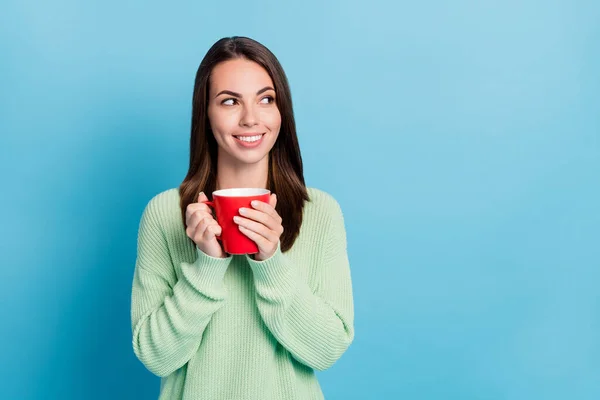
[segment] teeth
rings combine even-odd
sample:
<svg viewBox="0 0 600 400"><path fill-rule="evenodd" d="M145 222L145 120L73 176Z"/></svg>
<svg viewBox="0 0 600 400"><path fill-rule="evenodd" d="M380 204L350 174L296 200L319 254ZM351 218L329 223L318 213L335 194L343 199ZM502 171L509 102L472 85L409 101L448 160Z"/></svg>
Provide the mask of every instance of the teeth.
<svg viewBox="0 0 600 400"><path fill-rule="evenodd" d="M262 136L263 135L255 135L257 136L243 137L238 137L240 136L236 137L240 140L248 142L254 142L259 140Z"/></svg>

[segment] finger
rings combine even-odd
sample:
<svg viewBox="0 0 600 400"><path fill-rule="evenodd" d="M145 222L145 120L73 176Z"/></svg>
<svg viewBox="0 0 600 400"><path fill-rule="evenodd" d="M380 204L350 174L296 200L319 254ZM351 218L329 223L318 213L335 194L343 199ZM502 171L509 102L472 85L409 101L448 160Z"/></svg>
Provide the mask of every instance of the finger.
<svg viewBox="0 0 600 400"><path fill-rule="evenodd" d="M198 220L195 226L195 230L194 237L197 238L201 238L208 224L205 222L205 218L200 218L202 219Z"/></svg>
<svg viewBox="0 0 600 400"><path fill-rule="evenodd" d="M196 202L193 202L188 205L189 208L195 209L198 207L209 209L209 205L205 203L208 202L208 198L204 192L200 192L197 196L196 198Z"/></svg>
<svg viewBox="0 0 600 400"><path fill-rule="evenodd" d="M270 204L272 208L275 209L277 202L277 198L275 194L271 194L270 198L269 199L269 206Z"/></svg>
<svg viewBox="0 0 600 400"><path fill-rule="evenodd" d="M197 203L191 203L188 205L188 209L194 210L201 209L208 210L212 208L208 205L209 204L196 202Z"/></svg>
<svg viewBox="0 0 600 400"><path fill-rule="evenodd" d="M208 225L207 226L204 232L203 236L205 240L213 240L216 236L220 235L220 229L221 229L218 224L212 224L212 223Z"/></svg>
<svg viewBox="0 0 600 400"><path fill-rule="evenodd" d="M261 211L271 216L276 220L280 222L281 222L281 218L277 212L271 204L256 200L251 202L252 207L257 210Z"/></svg>
<svg viewBox="0 0 600 400"><path fill-rule="evenodd" d="M206 236L207 232L206 232L211 223L208 217L206 217L199 221L199 222L196 228L195 234L194 236L198 241L210 239L210 231L208 237Z"/></svg>
<svg viewBox="0 0 600 400"><path fill-rule="evenodd" d="M221 235L222 231L222 228L217 221L211 218L209 222L208 223L208 228L206 229L210 228L213 233L217 236Z"/></svg>
<svg viewBox="0 0 600 400"><path fill-rule="evenodd" d="M190 219L193 214L197 212L203 212L201 213L211 214L211 210L206 204L198 203L190 203L186 209L186 219Z"/></svg>
<svg viewBox="0 0 600 400"><path fill-rule="evenodd" d="M255 242L259 248L260 249L264 249L268 248L271 244L272 243L263 236L257 233L242 226L238 227L242 233L249 238Z"/></svg>
<svg viewBox="0 0 600 400"><path fill-rule="evenodd" d="M199 219L197 214L195 214L187 221L187 225L186 232L187 236L191 238L192 240L196 242L198 238L200 232L200 225L201 219Z"/></svg>
<svg viewBox="0 0 600 400"><path fill-rule="evenodd" d="M196 211L189 217L188 222L188 226L189 226L195 229L200 222L204 219L206 218L210 218L211 220L215 220L214 219L211 214L201 211Z"/></svg>
<svg viewBox="0 0 600 400"><path fill-rule="evenodd" d="M222 228L219 224L215 222L215 224L211 225L212 232L217 236L221 236L222 234Z"/></svg>
<svg viewBox="0 0 600 400"><path fill-rule="evenodd" d="M195 228L190 226L188 226L185 231L187 236L191 239L193 240L194 238L195 232Z"/></svg>
<svg viewBox="0 0 600 400"><path fill-rule="evenodd" d="M198 196L198 202L197 204L201 205L202 209L209 213L215 218L216 218L216 213L214 208L205 203L209 201L205 193L204 192L200 192Z"/></svg>
<svg viewBox="0 0 600 400"><path fill-rule="evenodd" d="M244 207L239 210L240 215L247 218L261 223L266 226L270 229L275 230L279 224L279 223L273 216L262 211L255 210L253 209L249 209Z"/></svg>
<svg viewBox="0 0 600 400"><path fill-rule="evenodd" d="M197 199L198 203L202 203L206 201L208 201L208 199L204 192L200 192Z"/></svg>
<svg viewBox="0 0 600 400"><path fill-rule="evenodd" d="M195 211L189 213L187 217L187 224L192 226L196 226L200 220L204 218L208 214L200 210L193 210Z"/></svg>
<svg viewBox="0 0 600 400"><path fill-rule="evenodd" d="M243 227L258 234L263 237L267 240L274 243L279 240L279 236L273 231L264 225L255 221L245 218L235 216L234 220L238 225Z"/></svg>

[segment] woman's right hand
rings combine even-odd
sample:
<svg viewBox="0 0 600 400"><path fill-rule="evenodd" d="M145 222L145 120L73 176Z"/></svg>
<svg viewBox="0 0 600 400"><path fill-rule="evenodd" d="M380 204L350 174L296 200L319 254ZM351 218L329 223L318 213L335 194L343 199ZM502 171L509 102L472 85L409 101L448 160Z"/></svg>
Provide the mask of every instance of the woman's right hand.
<svg viewBox="0 0 600 400"><path fill-rule="evenodd" d="M214 218L209 205L202 203L209 200L202 191L198 196L198 202L189 204L186 210L186 233L189 238L192 239L199 249L209 256L216 258L225 258L227 255L216 238L216 236L221 235L222 231L221 227Z"/></svg>

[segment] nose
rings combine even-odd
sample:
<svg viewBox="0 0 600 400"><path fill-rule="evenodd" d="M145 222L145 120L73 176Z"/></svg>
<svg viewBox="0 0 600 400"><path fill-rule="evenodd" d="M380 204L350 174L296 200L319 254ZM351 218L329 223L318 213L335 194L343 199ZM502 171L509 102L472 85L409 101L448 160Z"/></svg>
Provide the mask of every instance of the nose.
<svg viewBox="0 0 600 400"><path fill-rule="evenodd" d="M248 127L252 127L258 125L259 117L257 108L252 105L244 106L243 112L240 119L240 126Z"/></svg>

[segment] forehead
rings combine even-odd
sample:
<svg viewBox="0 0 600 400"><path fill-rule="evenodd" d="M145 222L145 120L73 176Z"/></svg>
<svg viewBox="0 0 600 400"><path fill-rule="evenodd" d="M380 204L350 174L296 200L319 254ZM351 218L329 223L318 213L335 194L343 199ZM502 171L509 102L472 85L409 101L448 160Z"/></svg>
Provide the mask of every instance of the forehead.
<svg viewBox="0 0 600 400"><path fill-rule="evenodd" d="M256 63L245 59L235 59L220 63L214 67L210 77L210 92L217 92L223 90L230 90L241 93L250 93L254 94L259 90L266 86L273 86L272 80L267 72L263 67Z"/></svg>

